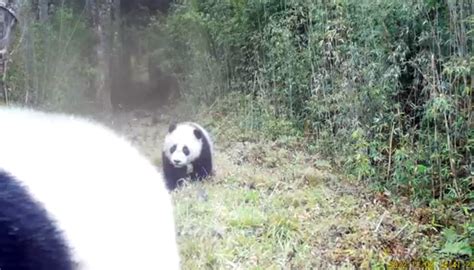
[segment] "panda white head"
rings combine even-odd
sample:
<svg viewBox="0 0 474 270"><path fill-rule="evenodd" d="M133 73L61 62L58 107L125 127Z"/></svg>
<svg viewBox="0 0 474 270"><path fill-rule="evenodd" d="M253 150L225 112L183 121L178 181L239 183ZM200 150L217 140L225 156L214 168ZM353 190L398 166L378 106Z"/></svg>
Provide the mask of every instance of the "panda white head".
<svg viewBox="0 0 474 270"><path fill-rule="evenodd" d="M200 156L203 146L203 138L205 135L200 127L192 123L186 123L174 124L174 123L169 126L168 133L165 138L163 150L172 165L177 168L181 168L189 165Z"/></svg>

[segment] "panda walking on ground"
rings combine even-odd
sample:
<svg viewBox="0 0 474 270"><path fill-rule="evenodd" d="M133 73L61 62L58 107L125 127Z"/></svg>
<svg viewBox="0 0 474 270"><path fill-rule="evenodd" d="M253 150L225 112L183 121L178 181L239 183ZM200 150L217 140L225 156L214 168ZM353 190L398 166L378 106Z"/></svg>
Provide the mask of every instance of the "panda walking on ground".
<svg viewBox="0 0 474 270"><path fill-rule="evenodd" d="M111 130L89 121L64 115L36 112L31 110L15 108L0 108L0 270L101 270L108 269L121 270L138 269L143 270L180 269L172 204L161 175L151 163L124 139L114 134Z"/></svg>
<svg viewBox="0 0 474 270"><path fill-rule="evenodd" d="M169 190L173 190L178 186L179 180L190 176L191 180L201 180L209 176L213 175L213 163L212 159L213 153L213 144L209 134L203 127L196 123L190 122L183 122L176 124L171 124L164 141L162 156L163 170L167 186Z"/></svg>

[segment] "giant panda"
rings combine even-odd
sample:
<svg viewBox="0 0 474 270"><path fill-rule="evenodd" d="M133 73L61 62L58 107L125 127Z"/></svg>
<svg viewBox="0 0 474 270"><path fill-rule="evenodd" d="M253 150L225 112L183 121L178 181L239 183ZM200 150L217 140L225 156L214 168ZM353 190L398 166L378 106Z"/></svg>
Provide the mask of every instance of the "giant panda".
<svg viewBox="0 0 474 270"><path fill-rule="evenodd" d="M203 127L196 123L192 122L182 122L180 123L172 123L169 127L163 143L162 156L163 170L167 186L170 191L175 189L179 184L181 180L190 176L191 180L201 180L209 176L213 175L213 143L209 134Z"/></svg>
<svg viewBox="0 0 474 270"><path fill-rule="evenodd" d="M0 107L0 270L122 270L138 269L143 270L180 269L172 202L160 172L128 142L107 128L89 120L66 115L34 111L29 109Z"/></svg>

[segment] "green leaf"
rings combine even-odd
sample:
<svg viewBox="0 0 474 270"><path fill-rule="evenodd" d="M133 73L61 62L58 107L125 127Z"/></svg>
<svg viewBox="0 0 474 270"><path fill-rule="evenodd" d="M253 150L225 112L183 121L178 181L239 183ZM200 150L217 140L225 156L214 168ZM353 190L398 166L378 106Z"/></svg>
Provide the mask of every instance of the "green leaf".
<svg viewBox="0 0 474 270"><path fill-rule="evenodd" d="M443 230L442 234L446 240L446 242L454 242L458 241L460 237L459 236L456 231L451 228L448 228Z"/></svg>
<svg viewBox="0 0 474 270"><path fill-rule="evenodd" d="M469 244L468 240L466 238L466 240L454 242L447 241L441 251L443 253L445 253L455 255L463 255L472 256L472 248Z"/></svg>
<svg viewBox="0 0 474 270"><path fill-rule="evenodd" d="M418 173L423 174L426 172L427 168L426 166L420 164L418 165L417 165L416 169Z"/></svg>

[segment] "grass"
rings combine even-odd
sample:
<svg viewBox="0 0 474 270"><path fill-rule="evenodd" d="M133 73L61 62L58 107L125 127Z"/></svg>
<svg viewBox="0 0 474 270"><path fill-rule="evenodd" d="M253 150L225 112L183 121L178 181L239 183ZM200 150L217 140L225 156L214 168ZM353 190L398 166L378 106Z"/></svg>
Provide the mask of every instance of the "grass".
<svg viewBox="0 0 474 270"><path fill-rule="evenodd" d="M383 193L375 193L364 186L356 186L352 180L337 173L328 162L317 155L311 155L304 151L304 144L295 140L289 143L262 140L254 141L242 139L242 131L231 121L217 120L208 115L200 121L215 135L216 146L215 161L215 176L205 182L191 183L173 192L179 243L183 269L352 269L379 269L392 260L404 261L428 258L432 255L436 236L425 232L432 227L429 220L411 214L418 212L405 202L394 203ZM150 116L136 119L130 117L117 125L151 158L160 166L161 141L167 129L168 117L153 124Z"/></svg>

